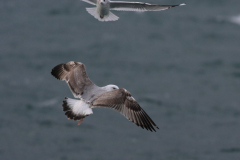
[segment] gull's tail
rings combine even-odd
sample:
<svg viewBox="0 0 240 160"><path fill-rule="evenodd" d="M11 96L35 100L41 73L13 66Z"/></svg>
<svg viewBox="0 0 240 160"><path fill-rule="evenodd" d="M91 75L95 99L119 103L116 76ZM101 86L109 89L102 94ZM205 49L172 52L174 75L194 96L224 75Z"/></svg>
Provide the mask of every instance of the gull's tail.
<svg viewBox="0 0 240 160"><path fill-rule="evenodd" d="M86 8L87 12L93 16L100 21L104 22L105 21L115 21L119 19L119 17L118 17L111 12L109 12L109 14L104 16L102 19L99 14L98 15L96 7L93 8Z"/></svg>
<svg viewBox="0 0 240 160"><path fill-rule="evenodd" d="M79 120L86 117L87 116L91 114L93 114L92 109L88 107L90 106L90 105L84 101L82 100L77 100L65 97L65 101L64 99L62 106L66 116L70 119Z"/></svg>

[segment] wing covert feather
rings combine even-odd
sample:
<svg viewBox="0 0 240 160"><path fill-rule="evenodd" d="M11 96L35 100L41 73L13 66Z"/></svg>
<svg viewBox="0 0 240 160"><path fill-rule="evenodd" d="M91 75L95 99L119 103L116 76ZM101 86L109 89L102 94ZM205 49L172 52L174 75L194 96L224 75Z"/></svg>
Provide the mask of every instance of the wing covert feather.
<svg viewBox="0 0 240 160"><path fill-rule="evenodd" d="M85 93L84 92L85 88L90 86L94 85L88 77L87 73L86 72L85 66L83 63L70 61L71 62L60 64L53 68L51 74L56 78L63 81L66 81L75 98L80 98L78 97Z"/></svg>
<svg viewBox="0 0 240 160"><path fill-rule="evenodd" d="M94 101L93 102L92 106L95 107L105 107L110 108L116 110L122 114L128 119L137 125L148 130L152 131L156 131L153 126L155 126L158 130L158 127L146 113L140 106L136 101L126 89L120 88L122 89L119 89L104 93L101 95Z"/></svg>

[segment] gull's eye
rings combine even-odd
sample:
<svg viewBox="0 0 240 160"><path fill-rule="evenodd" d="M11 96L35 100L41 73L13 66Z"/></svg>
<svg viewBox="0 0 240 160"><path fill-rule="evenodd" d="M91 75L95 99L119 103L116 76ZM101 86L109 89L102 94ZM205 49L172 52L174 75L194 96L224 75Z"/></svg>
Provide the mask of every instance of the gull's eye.
<svg viewBox="0 0 240 160"><path fill-rule="evenodd" d="M116 89L114 86L113 89Z"/></svg>

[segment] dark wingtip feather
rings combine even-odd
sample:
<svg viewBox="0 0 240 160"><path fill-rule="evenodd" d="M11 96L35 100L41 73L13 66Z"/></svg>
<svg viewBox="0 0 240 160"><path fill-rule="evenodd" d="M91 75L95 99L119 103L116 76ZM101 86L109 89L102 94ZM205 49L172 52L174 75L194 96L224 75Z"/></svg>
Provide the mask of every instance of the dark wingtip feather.
<svg viewBox="0 0 240 160"><path fill-rule="evenodd" d="M60 64L56 66L52 69L51 74L57 79L61 80L60 77L61 79L61 74L63 71L62 65L63 65L65 64Z"/></svg>

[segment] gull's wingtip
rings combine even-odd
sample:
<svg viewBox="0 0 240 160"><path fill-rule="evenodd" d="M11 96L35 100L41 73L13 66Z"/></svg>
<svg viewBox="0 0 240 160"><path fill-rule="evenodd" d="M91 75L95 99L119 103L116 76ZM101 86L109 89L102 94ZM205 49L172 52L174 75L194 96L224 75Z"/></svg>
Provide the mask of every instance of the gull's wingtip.
<svg viewBox="0 0 240 160"><path fill-rule="evenodd" d="M187 4L183 3L178 6L183 6Z"/></svg>

